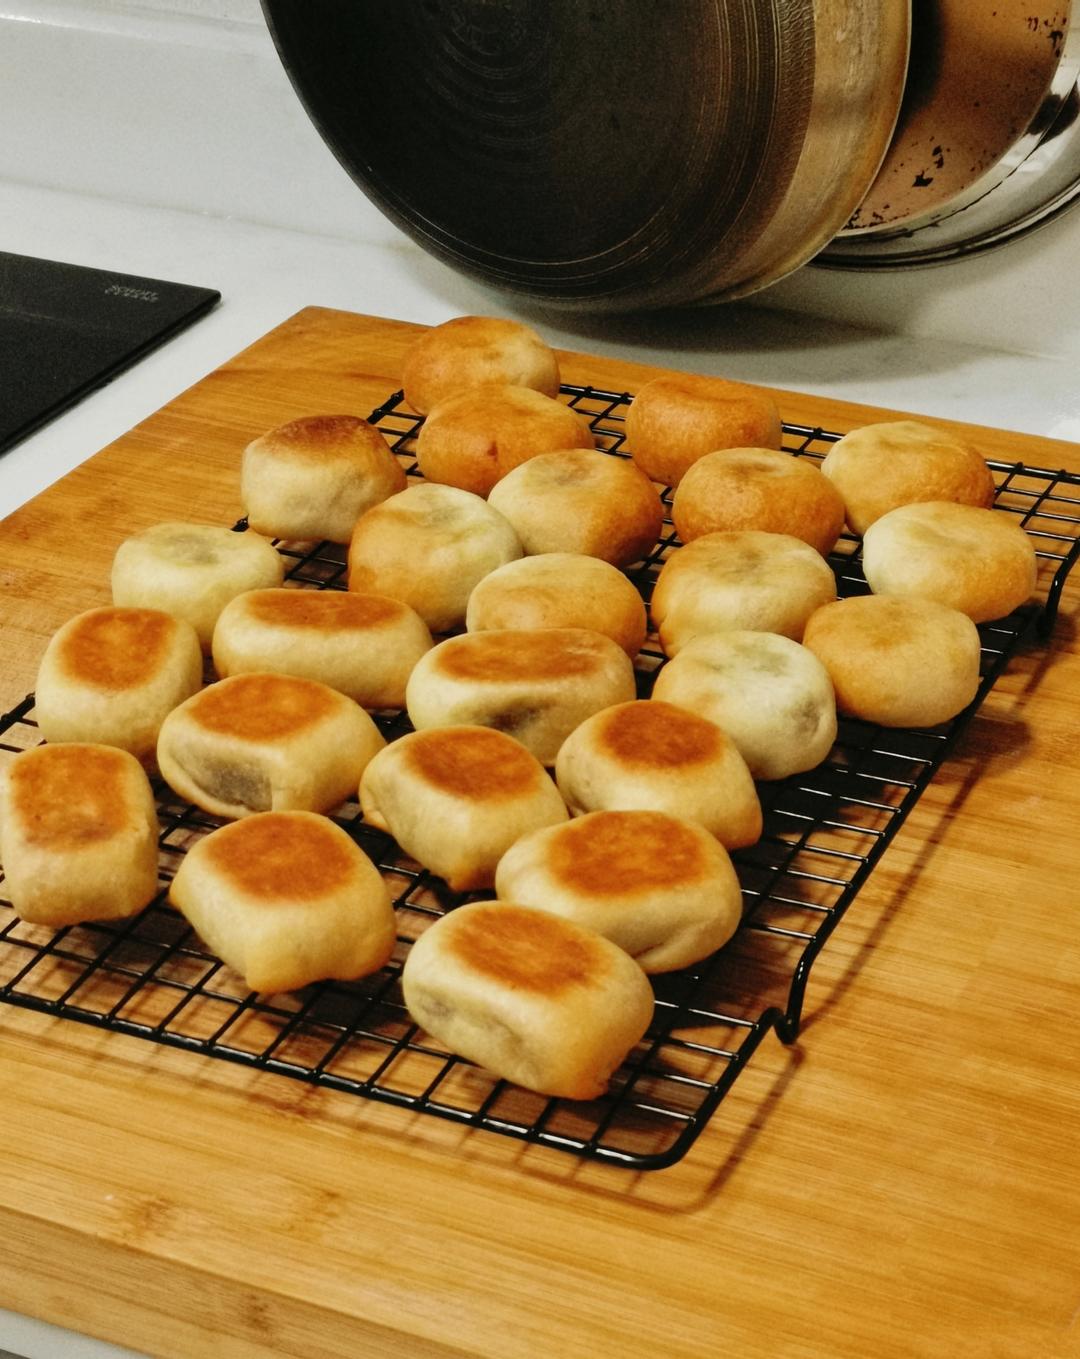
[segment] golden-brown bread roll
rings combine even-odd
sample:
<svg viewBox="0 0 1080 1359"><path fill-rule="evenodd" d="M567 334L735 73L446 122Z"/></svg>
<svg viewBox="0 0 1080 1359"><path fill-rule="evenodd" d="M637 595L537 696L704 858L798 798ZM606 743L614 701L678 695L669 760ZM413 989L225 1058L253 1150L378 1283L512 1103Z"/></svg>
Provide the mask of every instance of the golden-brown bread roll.
<svg viewBox="0 0 1080 1359"><path fill-rule="evenodd" d="M898 507L876 520L865 533L862 557L865 578L875 594L928 598L966 613L975 623L1003 618L1031 598L1037 580L1037 560L1034 544L1016 517L1009 514L951 502L924 502Z"/></svg>
<svg viewBox="0 0 1080 1359"><path fill-rule="evenodd" d="M716 724L672 704L656 700L634 700L609 707L581 723L563 743L555 765L557 787L573 814L602 810L649 810L699 822L729 850L757 842L762 832L762 813L755 785L744 760L731 738Z"/></svg>
<svg viewBox="0 0 1080 1359"><path fill-rule="evenodd" d="M821 470L832 481L845 502L847 523L856 534L864 534L871 524L891 509L910 503L945 500L986 508L992 505L995 491L992 473L977 449L958 436L915 420L875 423L852 431L835 443L823 461Z"/></svg>
<svg viewBox="0 0 1080 1359"><path fill-rule="evenodd" d="M646 1031L654 1010L653 993L644 972L624 951L600 935L553 914L495 900L464 905L435 921L412 946L401 975L405 1002L414 1020L449 1050L520 1086L548 1095L590 1100L603 1094L614 1071Z"/></svg>
<svg viewBox="0 0 1080 1359"><path fill-rule="evenodd" d="M633 667L625 651L608 636L582 629L554 629L542 631L500 630L455 636L437 645L418 662L407 685L406 701L409 717L417 729L461 725L482 725L509 733L546 765L551 766L564 739L582 720L606 706L632 698L637 690Z"/></svg>
<svg viewBox="0 0 1080 1359"><path fill-rule="evenodd" d="M360 804L366 821L389 833L412 858L446 880L454 891L469 891L491 886L499 858L514 841L531 830L566 820L568 812L551 778L533 755L509 735L485 727L455 726L410 733L387 745L366 767L360 783Z"/></svg>
<svg viewBox="0 0 1080 1359"><path fill-rule="evenodd" d="M218 677L257 671L281 673L316 680L332 687L367 709L403 708L406 681L416 662L433 644L427 625L408 605L385 596L338 591L281 588L246 592L226 605L215 627L212 652Z"/></svg>
<svg viewBox="0 0 1080 1359"><path fill-rule="evenodd" d="M809 649L780 634L734 630L694 637L657 673L652 692L653 698L675 704L718 724L735 743L755 780L775 780L816 767L828 756L837 735L836 704L832 684L825 667Z"/></svg>
<svg viewBox="0 0 1080 1359"><path fill-rule="evenodd" d="M357 519L366 509L407 488L406 475L381 432L365 420L354 415L315 415L298 418L264 433L246 446L241 457L240 499L251 528L270 537L292 540L311 540L347 543Z"/></svg>
<svg viewBox="0 0 1080 1359"><path fill-rule="evenodd" d="M407 350L402 365L402 383L406 401L418 413L425 414L447 397L459 391L489 384L509 384L530 388L551 397L557 396L561 379L556 354L534 329L516 320L484 316L460 316L440 324L420 336Z"/></svg>
<svg viewBox="0 0 1080 1359"><path fill-rule="evenodd" d="M215 622L228 600L250 589L280 586L284 578L284 561L270 542L253 531L237 532L220 526L182 522L166 522L149 527L122 542L114 555L111 579L113 603L120 606L157 608L193 624L204 651L209 651Z"/></svg>
<svg viewBox="0 0 1080 1359"><path fill-rule="evenodd" d="M595 439L587 420L564 403L527 387L506 384L485 386L456 393L439 402L429 413L416 440L417 465L426 479L486 496L503 475L537 454L559 449L595 447Z"/></svg>
<svg viewBox="0 0 1080 1359"><path fill-rule="evenodd" d="M642 560L655 546L663 529L663 506L656 488L632 461L591 448L557 450L532 457L502 477L490 492L488 502L506 516L517 532L526 554L573 552L601 558L620 568Z"/></svg>
<svg viewBox="0 0 1080 1359"><path fill-rule="evenodd" d="M781 421L774 401L766 393L741 383L711 376L671 373L648 381L633 398L626 419L626 443L635 462L651 479L667 486L677 486L691 465L705 455L719 449L756 447L779 450L782 436Z"/></svg>
<svg viewBox="0 0 1080 1359"><path fill-rule="evenodd" d="M213 953L240 975L252 991L272 993L294 990L322 979L354 980L378 970L388 961L396 938L396 922L388 890L378 870L342 828L328 818L305 811L264 812L212 831L188 850L170 886L169 897Z"/></svg>
<svg viewBox="0 0 1080 1359"><path fill-rule="evenodd" d="M69 620L52 636L40 662L35 689L35 716L44 739L52 743L75 741L115 746L125 750L147 765L153 766L158 733L167 714L202 686L203 661L199 638L191 624L162 611L146 608L102 607L82 613Z"/></svg>
<svg viewBox="0 0 1080 1359"><path fill-rule="evenodd" d="M589 813L564 824L534 831L516 842L500 860L494 881L498 898L549 911L597 931L630 954L646 973L666 972L692 964L712 954L732 937L741 919L742 897L739 881L726 850L700 824L652 811L606 811Z"/></svg>
<svg viewBox="0 0 1080 1359"><path fill-rule="evenodd" d="M799 641L808 616L818 607L836 598L836 582L832 570L819 553L803 541L789 535L751 530L709 533L673 551L658 575L651 602L652 617L666 653L672 657L695 635L732 629L777 632Z"/></svg>
<svg viewBox="0 0 1080 1359"><path fill-rule="evenodd" d="M409 605L434 633L451 631L464 621L469 595L476 583L492 570L522 555L521 545L511 525L479 496L450 486L420 483L372 508L361 517L354 530L348 556L348 582L350 591L387 595Z"/></svg>
<svg viewBox="0 0 1080 1359"><path fill-rule="evenodd" d="M89 921L124 918L137 914L158 893L158 825L153 794L145 771L130 753L110 746L74 743L34 747L16 754L0 774L0 863L5 874L1 891L22 920L57 928Z"/></svg>
<svg viewBox="0 0 1080 1359"><path fill-rule="evenodd" d="M965 614L932 601L869 595L843 599L823 607L810 618L803 643L819 657L832 678L839 712L887 727L931 727L953 718L974 699L979 685L980 643L976 626Z"/></svg>
<svg viewBox="0 0 1080 1359"><path fill-rule="evenodd" d="M233 819L268 810L328 811L355 794L364 767L385 742L369 715L352 700L316 681L278 674L257 673L232 676L207 687L172 711L162 724L157 751L161 774L177 794L214 815Z"/></svg>
<svg viewBox="0 0 1080 1359"><path fill-rule="evenodd" d="M644 642L647 629L647 612L641 595L628 578L610 563L598 558L572 553L547 553L507 563L479 581L470 596L466 616L466 628L471 632L505 629L533 630L579 628L603 633L618 643L633 659Z"/></svg>
<svg viewBox="0 0 1080 1359"><path fill-rule="evenodd" d="M672 500L672 520L680 538L685 543L709 533L730 530L754 530L791 535L811 545L824 556L835 547L845 521L845 505L838 491L811 461L783 452L756 448L732 448L706 454L687 470Z"/></svg>

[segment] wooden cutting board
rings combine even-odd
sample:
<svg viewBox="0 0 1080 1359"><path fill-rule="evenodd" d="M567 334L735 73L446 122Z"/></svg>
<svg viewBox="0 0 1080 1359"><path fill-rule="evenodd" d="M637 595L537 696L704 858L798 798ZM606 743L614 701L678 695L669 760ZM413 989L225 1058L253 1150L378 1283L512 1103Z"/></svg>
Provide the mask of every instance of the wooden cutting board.
<svg viewBox="0 0 1080 1359"><path fill-rule="evenodd" d="M697 1359L732 1350L746 1359L1077 1355L1080 1294L1080 1072L1075 809L1080 791L1080 649L1075 634L1080 582L1071 582L1052 647L1019 656L889 851L814 968L803 1036L791 1050L767 1040L685 1162L641 1176L29 1012L0 1007L2 1305L161 1356L271 1356L658 1356ZM120 539L151 522L180 517L227 523L236 518L239 452L252 435L297 414L370 411L397 387L402 355L417 326L307 308L0 524L0 711L29 690L47 636L72 613L107 601L109 563ZM1076 446L998 432L968 430L988 456L1080 470ZM882 412L779 391L786 420L840 430L884 416ZM566 380L632 391L657 370L567 353Z"/></svg>

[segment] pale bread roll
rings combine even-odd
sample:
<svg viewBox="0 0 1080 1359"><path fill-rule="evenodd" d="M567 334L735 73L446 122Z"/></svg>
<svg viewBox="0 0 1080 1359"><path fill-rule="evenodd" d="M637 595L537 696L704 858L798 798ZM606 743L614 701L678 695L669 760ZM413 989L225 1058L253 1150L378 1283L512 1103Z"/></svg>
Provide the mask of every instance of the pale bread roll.
<svg viewBox="0 0 1080 1359"><path fill-rule="evenodd" d="M506 516L517 532L526 554L573 552L601 558L618 567L626 567L650 554L663 529L663 506L656 488L632 461L590 447L558 450L538 454L506 474L491 490L487 502Z"/></svg>
<svg viewBox="0 0 1080 1359"><path fill-rule="evenodd" d="M703 456L721 448L780 448L782 433L781 422L775 402L766 393L744 384L717 377L673 372L656 378L643 385L632 400L625 423L627 446L635 462L652 480L667 486L677 486L690 467Z"/></svg>
<svg viewBox="0 0 1080 1359"><path fill-rule="evenodd" d="M666 654L673 656L695 635L733 629L776 632L799 641L807 619L816 608L836 598L836 580L830 567L816 550L793 536L751 530L710 533L675 550L660 569L651 600L652 617Z"/></svg>
<svg viewBox="0 0 1080 1359"><path fill-rule="evenodd" d="M75 743L39 746L17 753L0 774L0 862L4 875L0 892L9 899L16 914L27 922L59 928L84 922L132 917L158 894L158 825L153 794L146 774L135 757L125 751L105 745Z"/></svg>
<svg viewBox="0 0 1080 1359"><path fill-rule="evenodd" d="M381 432L362 418L351 415L311 415L294 420L270 430L248 443L242 454L240 480L241 501L251 529L270 537L290 540L348 542L357 519L364 511L406 488L406 474Z"/></svg>
<svg viewBox="0 0 1080 1359"><path fill-rule="evenodd" d="M499 629L526 629L579 628L600 632L614 639L632 659L642 647L647 631L647 612L641 594L621 571L599 558L572 553L550 553L527 557L504 565L481 580L470 595L466 616L466 629L471 632Z"/></svg>
<svg viewBox="0 0 1080 1359"><path fill-rule="evenodd" d="M837 735L836 700L827 670L808 648L778 634L735 630L696 636L656 674L652 698L669 702L717 723L735 743L755 780L775 780L816 767L828 756Z"/></svg>
<svg viewBox="0 0 1080 1359"><path fill-rule="evenodd" d="M489 726L513 736L545 765L551 766L564 739L588 716L612 704L633 698L636 688L633 666L625 651L608 636L581 629L555 629L542 631L506 630L472 633L447 639L425 655L415 667L407 685L406 702L409 717L417 729L461 725Z"/></svg>
<svg viewBox="0 0 1080 1359"><path fill-rule="evenodd" d="M415 1022L450 1050L503 1078L543 1094L573 1099L592 1099L603 1095L614 1071L644 1034L654 1013L654 995L642 969L622 950L599 934L549 913L494 900L464 905L435 921L412 946L401 975L405 1003Z"/></svg>
<svg viewBox="0 0 1080 1359"><path fill-rule="evenodd" d="M558 449L595 447L595 439L587 420L562 402L527 387L503 384L461 391L440 401L429 413L416 440L416 457L424 478L486 497L499 479L534 455Z"/></svg>
<svg viewBox="0 0 1080 1359"><path fill-rule="evenodd" d="M242 977L250 990L269 994L293 990L324 979L351 981L374 973L388 961L396 939L396 923L389 892L378 870L341 827L326 817L303 811L265 812L211 831L188 850L170 886L169 898L216 956Z"/></svg>
<svg viewBox="0 0 1080 1359"><path fill-rule="evenodd" d="M316 680L342 693L367 709L403 708L406 681L418 659L434 644L426 624L408 605L385 596L337 591L280 588L247 592L228 603L215 626L212 653L218 677L257 671L281 673Z"/></svg>
<svg viewBox="0 0 1080 1359"><path fill-rule="evenodd" d="M480 497L452 486L419 483L366 512L354 528L348 555L348 582L350 591L391 596L410 606L434 633L447 632L464 622L469 595L478 581L495 568L522 556L522 548L513 527Z"/></svg>
<svg viewBox="0 0 1080 1359"><path fill-rule="evenodd" d="M280 586L284 578L284 560L268 541L252 531L238 532L220 526L170 521L152 526L123 541L115 553L111 574L112 598L115 605L160 609L194 625L204 651L209 651L217 619L228 600L247 590Z"/></svg>
<svg viewBox="0 0 1080 1359"><path fill-rule="evenodd" d="M995 491L992 473L977 449L958 436L915 420L875 423L850 432L832 446L822 463L822 472L830 478L845 502L847 523L856 534L864 534L873 522L890 510L909 503L945 500L986 508L992 505Z"/></svg>
<svg viewBox="0 0 1080 1359"><path fill-rule="evenodd" d="M316 681L278 674L256 673L230 677L208 686L171 712L161 727L157 752L161 774L177 794L215 816L237 818L268 810L328 811L355 794L364 767L385 742L370 716L351 699Z"/></svg>
<svg viewBox="0 0 1080 1359"><path fill-rule="evenodd" d="M557 396L561 379L556 354L534 329L516 320L483 316L460 316L444 322L421 335L407 350L402 365L402 383L406 401L417 412L424 415L442 400L462 390L490 384L510 384L530 388L551 397Z"/></svg>
<svg viewBox="0 0 1080 1359"><path fill-rule="evenodd" d="M824 556L834 549L845 522L845 505L838 491L812 462L785 452L755 448L731 448L708 453L687 470L672 500L672 521L684 544L711 532L734 530L754 530L791 535L811 545Z"/></svg>
<svg viewBox="0 0 1080 1359"><path fill-rule="evenodd" d="M412 858L444 879L455 892L491 887L499 858L514 841L531 830L566 820L568 812L551 778L533 755L509 735L485 727L455 726L410 733L387 745L367 766L360 781L360 805L366 821L389 833Z"/></svg>
<svg viewBox="0 0 1080 1359"><path fill-rule="evenodd" d="M875 594L927 598L964 612L976 623L1003 618L1028 600L1036 589L1037 559L1034 543L1015 517L1005 513L949 502L923 502L893 509L874 522L864 536L862 559L865 577Z"/></svg>
<svg viewBox="0 0 1080 1359"><path fill-rule="evenodd" d="M683 968L712 954L732 937L741 919L743 893L727 851L700 824L652 811L604 811L586 814L568 823L531 832L511 847L498 864L494 888L499 898L552 912L602 934L633 957L647 974Z"/></svg>
<svg viewBox="0 0 1080 1359"><path fill-rule="evenodd" d="M839 712L887 727L932 727L956 716L975 698L979 683L980 643L976 626L965 614L932 601L871 595L842 599L818 610L808 622L803 642L823 663L833 681Z"/></svg>
<svg viewBox="0 0 1080 1359"><path fill-rule="evenodd" d="M555 763L556 785L573 814L602 810L650 810L701 823L728 850L756 843L762 832L762 811L753 779L733 740L713 722L663 701L635 700L612 706L583 721L563 743Z"/></svg>
<svg viewBox="0 0 1080 1359"><path fill-rule="evenodd" d="M167 714L202 686L203 660L199 639L192 625L157 609L106 607L89 610L67 621L51 638L40 662L35 689L35 716L44 739L52 743L74 741L115 746L128 751L145 764L153 766L159 729Z"/></svg>

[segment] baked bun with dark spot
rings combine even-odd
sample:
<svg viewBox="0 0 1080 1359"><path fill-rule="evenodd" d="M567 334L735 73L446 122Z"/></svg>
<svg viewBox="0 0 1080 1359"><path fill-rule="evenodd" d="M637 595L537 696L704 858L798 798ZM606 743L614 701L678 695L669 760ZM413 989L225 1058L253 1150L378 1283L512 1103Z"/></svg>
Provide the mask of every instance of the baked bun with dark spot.
<svg viewBox="0 0 1080 1359"><path fill-rule="evenodd" d="M35 688L35 717L43 737L51 743L71 741L118 746L152 768L159 730L167 714L202 686L203 660L199 639L192 624L156 609L107 606L86 611L67 621L51 638L40 662Z"/></svg>
<svg viewBox="0 0 1080 1359"><path fill-rule="evenodd" d="M39 746L17 753L0 773L0 862L4 875L2 891L18 916L27 922L58 928L90 921L127 918L141 911L158 892L158 824L153 794L145 771L130 753L110 746L75 743Z"/></svg>
<svg viewBox="0 0 1080 1359"><path fill-rule="evenodd" d="M624 650L608 636L582 629L520 630L503 629L455 636L437 645L419 661L408 681L406 696L408 714L416 729L461 725L483 725L503 731L517 739L545 765L551 766L563 741L580 722L600 709L635 696L636 684L632 663Z"/></svg>
<svg viewBox="0 0 1080 1359"><path fill-rule="evenodd" d="M517 532L527 555L568 551L598 557L622 569L642 559L655 547L663 528L663 508L657 489L632 461L590 447L558 450L537 454L502 477L491 490L488 502L506 516Z"/></svg>
<svg viewBox="0 0 1080 1359"><path fill-rule="evenodd" d="M464 905L435 921L412 945L401 975L405 1001L413 1020L449 1050L518 1085L548 1095L581 1100L601 1097L617 1067L646 1032L654 1010L653 993L644 972L623 950L600 935L553 914L510 903L495 901Z"/></svg>
<svg viewBox="0 0 1080 1359"><path fill-rule="evenodd" d="M328 811L355 794L362 772L373 755L386 744L368 713L342 694L316 681L271 673L252 673L229 677L207 687L171 712L162 725L157 750L160 772L177 794L215 816L238 819L256 812L286 810Z"/></svg>
<svg viewBox="0 0 1080 1359"><path fill-rule="evenodd" d="M837 733L836 701L829 674L818 658L805 647L780 634L735 630L693 637L657 674L652 691L654 699L667 701L716 722L736 744L755 780L775 780L816 767L829 755Z"/></svg>
<svg viewBox="0 0 1080 1359"><path fill-rule="evenodd" d="M303 811L262 813L212 831L188 850L170 886L169 897L213 953L242 977L252 991L267 993L291 991L324 979L351 981L375 972L389 960L396 939L396 922L388 890L378 870L343 829L326 817Z"/></svg>
<svg viewBox="0 0 1080 1359"><path fill-rule="evenodd" d="M385 596L340 591L279 588L247 592L233 600L224 609L215 628L212 653L218 677L257 671L281 673L317 680L341 692L365 708L375 710L403 707L406 681L418 659L434 644L426 624L408 605Z"/></svg>
<svg viewBox="0 0 1080 1359"><path fill-rule="evenodd" d="M651 810L700 823L729 850L757 842L762 831L762 812L753 779L733 740L713 722L666 702L650 699L615 704L585 720L562 744L555 766L557 786L573 814L602 810Z"/></svg>
<svg viewBox="0 0 1080 1359"><path fill-rule="evenodd" d="M536 454L567 448L593 448L596 442L587 420L566 404L527 387L505 384L466 390L447 397L430 410L416 440L416 454L420 471L427 480L460 488L486 497L501 477Z"/></svg>
<svg viewBox="0 0 1080 1359"><path fill-rule="evenodd" d="M312 415L298 418L266 432L246 445L242 456L240 482L241 501L251 528L270 537L293 540L347 543L357 519L365 510L406 488L406 475L381 432L364 419L353 415Z"/></svg>
<svg viewBox="0 0 1080 1359"><path fill-rule="evenodd" d="M500 566L523 555L521 545L510 523L479 496L452 486L418 483L365 513L355 525L348 554L348 586L352 592L387 595L409 605L434 633L447 632L463 624L471 590L485 575Z"/></svg>
<svg viewBox="0 0 1080 1359"><path fill-rule="evenodd" d="M467 315L454 318L432 328L415 340L406 352L402 366L402 383L406 401L418 413L425 414L447 397L463 390L491 384L509 384L530 388L552 398L559 393L560 375L556 354L534 329L519 321L506 318Z"/></svg>
<svg viewBox="0 0 1080 1359"><path fill-rule="evenodd" d="M532 754L511 737L486 727L454 726L410 733L390 743L370 761L360 781L360 805L366 821L390 834L409 856L447 881L453 891L470 891L492 886L498 860L514 841L531 830L566 820L568 812L550 776Z"/></svg>
<svg viewBox="0 0 1080 1359"><path fill-rule="evenodd" d="M601 811L584 815L564 824L534 831L516 842L499 862L494 886L498 898L549 911L600 933L631 955L647 974L683 968L712 954L731 938L742 916L742 891L727 851L700 824L649 811Z"/></svg>

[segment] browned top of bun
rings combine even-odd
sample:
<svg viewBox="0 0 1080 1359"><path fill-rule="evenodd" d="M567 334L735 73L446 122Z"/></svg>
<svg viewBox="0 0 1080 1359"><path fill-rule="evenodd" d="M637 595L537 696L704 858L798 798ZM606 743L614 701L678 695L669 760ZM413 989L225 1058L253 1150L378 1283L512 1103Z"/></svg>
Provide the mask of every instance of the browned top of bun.
<svg viewBox="0 0 1080 1359"><path fill-rule="evenodd" d="M606 655L613 644L609 639L582 629L551 629L539 631L498 630L470 634L440 648L438 657L439 667L443 674L457 679L490 682L514 682L526 679L554 679L591 673L599 656Z"/></svg>
<svg viewBox="0 0 1080 1359"><path fill-rule="evenodd" d="M598 725L597 737L601 746L624 764L652 768L670 768L704 762L713 758L724 742L724 734L716 724L667 702L649 699L617 705L606 711Z"/></svg>
<svg viewBox="0 0 1080 1359"><path fill-rule="evenodd" d="M199 725L208 731L249 740L272 740L292 736L329 715L342 702L341 696L318 682L279 674L253 673L230 677L209 686L187 702L186 710Z"/></svg>
<svg viewBox="0 0 1080 1359"><path fill-rule="evenodd" d="M57 659L62 669L71 679L105 689L120 690L137 686L152 678L162 663L176 631L176 622L170 615L157 610L120 607L102 607L79 616L67 625L57 644Z"/></svg>
<svg viewBox="0 0 1080 1359"><path fill-rule="evenodd" d="M317 462L332 456L346 455L353 449L375 449L381 453L388 451L389 446L382 434L365 420L355 415L340 414L336 415L315 415L298 418L268 431L255 441L256 446Z"/></svg>
<svg viewBox="0 0 1080 1359"><path fill-rule="evenodd" d="M533 787L542 768L530 752L505 733L489 728L468 726L457 728L435 728L413 734L402 747L402 754L428 782L450 793L471 798L494 798Z"/></svg>
<svg viewBox="0 0 1080 1359"><path fill-rule="evenodd" d="M463 964L517 991L553 996L607 973L610 967L600 939L560 918L543 912L501 902L471 907L448 937L449 949Z"/></svg>
<svg viewBox="0 0 1080 1359"><path fill-rule="evenodd" d="M290 904L313 900L333 891L349 880L356 868L352 844L332 821L312 814L292 812L264 812L224 826L203 841L205 857L219 873L247 895L268 904Z"/></svg>
<svg viewBox="0 0 1080 1359"><path fill-rule="evenodd" d="M409 610L403 603L381 595L331 590L302 590L281 588L252 591L245 599L247 611L252 618L265 624L278 624L314 630L366 629L399 618Z"/></svg>
<svg viewBox="0 0 1080 1359"><path fill-rule="evenodd" d="M668 815L647 811L600 811L564 824L551 839L550 870L556 879L570 887L589 894L605 896L627 892L639 893L698 879L707 866L701 839L688 825Z"/></svg>
<svg viewBox="0 0 1080 1359"><path fill-rule="evenodd" d="M75 743L38 747L20 754L9 766L9 797L12 816L21 819L27 843L74 849L109 837L127 825L127 780L131 774L132 758L119 749Z"/></svg>

